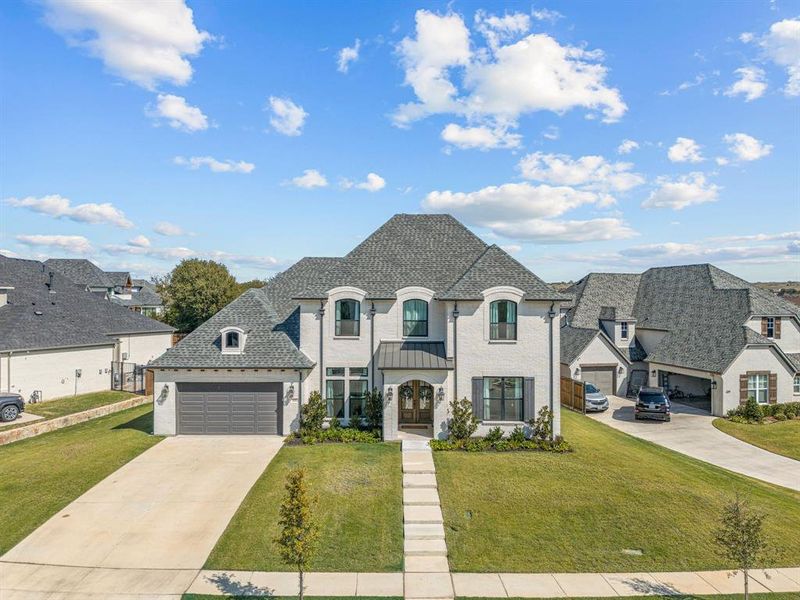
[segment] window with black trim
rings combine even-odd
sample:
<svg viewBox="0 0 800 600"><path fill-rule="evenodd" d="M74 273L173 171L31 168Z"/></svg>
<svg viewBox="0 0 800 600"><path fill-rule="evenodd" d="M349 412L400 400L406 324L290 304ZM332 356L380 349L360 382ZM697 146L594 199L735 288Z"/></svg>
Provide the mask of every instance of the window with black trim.
<svg viewBox="0 0 800 600"><path fill-rule="evenodd" d="M408 337L426 337L428 334L428 303L420 299L406 300L403 304L403 336Z"/></svg>
<svg viewBox="0 0 800 600"><path fill-rule="evenodd" d="M517 340L517 304L509 300L498 300L490 303L490 340Z"/></svg>
<svg viewBox="0 0 800 600"><path fill-rule="evenodd" d="M523 377L483 377L483 421L523 421Z"/></svg>
<svg viewBox="0 0 800 600"><path fill-rule="evenodd" d="M349 380L349 416L351 417L355 416L362 417L365 415L365 402L368 389L368 382L365 380Z"/></svg>
<svg viewBox="0 0 800 600"><path fill-rule="evenodd" d="M326 380L326 391L327 417L336 417L341 419L345 417L345 381L342 379Z"/></svg>
<svg viewBox="0 0 800 600"><path fill-rule="evenodd" d="M352 377L364 377L364 378L368 377L368 367L350 367L349 370L349 375Z"/></svg>
<svg viewBox="0 0 800 600"><path fill-rule="evenodd" d="M349 299L337 300L335 306L335 336L343 336L358 337L360 334L360 301Z"/></svg>
<svg viewBox="0 0 800 600"><path fill-rule="evenodd" d="M225 334L225 347L235 349L239 348L240 344L240 336L238 332L234 331L230 331Z"/></svg>

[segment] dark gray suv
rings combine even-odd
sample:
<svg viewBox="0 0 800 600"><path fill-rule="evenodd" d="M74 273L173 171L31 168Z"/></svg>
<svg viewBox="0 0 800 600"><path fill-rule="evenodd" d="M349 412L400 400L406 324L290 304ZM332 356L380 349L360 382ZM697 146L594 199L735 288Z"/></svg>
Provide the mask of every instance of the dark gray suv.
<svg viewBox="0 0 800 600"><path fill-rule="evenodd" d="M668 423L671 419L670 412L670 402L662 387L642 387L639 391L634 411L635 416L635 420L646 419L651 419L662 420Z"/></svg>
<svg viewBox="0 0 800 600"><path fill-rule="evenodd" d="M13 421L17 418L20 413L24 412L24 401L21 395L14 393L0 393L0 421L6 422Z"/></svg>

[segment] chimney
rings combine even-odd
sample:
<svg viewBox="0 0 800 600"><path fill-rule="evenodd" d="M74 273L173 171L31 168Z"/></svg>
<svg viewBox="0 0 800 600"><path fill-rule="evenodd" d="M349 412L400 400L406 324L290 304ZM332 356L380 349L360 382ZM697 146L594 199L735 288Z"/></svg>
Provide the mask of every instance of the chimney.
<svg viewBox="0 0 800 600"><path fill-rule="evenodd" d="M48 275L48 279L47 286L51 293L53 292L52 288L53 284L54 274L51 270Z"/></svg>
<svg viewBox="0 0 800 600"><path fill-rule="evenodd" d="M8 286L0 286L0 308L8 304L8 292L15 288Z"/></svg>

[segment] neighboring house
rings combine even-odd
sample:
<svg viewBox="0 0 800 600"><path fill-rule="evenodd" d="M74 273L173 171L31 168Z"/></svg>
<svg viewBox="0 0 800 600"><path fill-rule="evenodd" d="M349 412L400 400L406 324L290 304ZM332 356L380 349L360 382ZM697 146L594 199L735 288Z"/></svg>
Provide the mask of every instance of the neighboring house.
<svg viewBox="0 0 800 600"><path fill-rule="evenodd" d="M593 383L605 392L623 396L646 384L678 390L690 398L683 399L721 416L751 396L763 404L800 400L800 308L769 292L708 264L649 269L641 274L591 273L579 281L568 291L574 295L574 303L565 314L561 331L561 353L562 375Z"/></svg>
<svg viewBox="0 0 800 600"><path fill-rule="evenodd" d="M132 279L129 272L104 271L87 259L49 259L44 263L52 270L59 273L81 288L93 293L98 297L104 298L147 316L155 316L163 313L163 302L153 285L141 279Z"/></svg>
<svg viewBox="0 0 800 600"><path fill-rule="evenodd" d="M347 423L352 415L363 414L365 393L374 386L384 394L384 438L395 439L401 426L446 436L449 404L454 397L470 399L484 433L493 424L509 429L533 417L542 406L553 407L556 433L560 428L558 362L560 306L568 297L558 293L498 247L487 245L450 215L396 215L343 258L304 258L259 289L248 290L153 363L155 370L155 430L156 434L247 433L286 433L298 427L298 409L312 391L320 391L327 402L329 415Z"/></svg>
<svg viewBox="0 0 800 600"><path fill-rule="evenodd" d="M0 390L20 393L27 401L35 391L45 400L68 395L111 389L111 362L147 363L161 354L171 346L173 328L117 305L79 287L65 277L49 269L43 262L0 257Z"/></svg>

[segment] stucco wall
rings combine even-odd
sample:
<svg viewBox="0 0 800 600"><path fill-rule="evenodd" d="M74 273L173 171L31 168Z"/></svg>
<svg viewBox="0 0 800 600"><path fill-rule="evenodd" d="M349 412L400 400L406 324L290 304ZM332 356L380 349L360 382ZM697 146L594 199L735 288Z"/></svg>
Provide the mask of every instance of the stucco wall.
<svg viewBox="0 0 800 600"><path fill-rule="evenodd" d="M777 374L777 401L781 403L795 401L799 398L793 395L793 380L794 374L793 369L789 369L775 349L766 347L748 347L734 360L722 376L724 389L723 398L723 414L739 405L739 376L750 371L768 371Z"/></svg>
<svg viewBox="0 0 800 600"><path fill-rule="evenodd" d="M614 365L616 372L616 380L617 386L616 395L625 397L627 390L629 370L628 365L610 348L610 341L598 334L587 346L584 350L569 366L570 377L575 378L574 374L577 368L581 368L581 372L577 379L584 380L583 376L582 367L587 366Z"/></svg>
<svg viewBox="0 0 800 600"><path fill-rule="evenodd" d="M666 334L667 332L659 330L649 329L637 327L636 332L636 336L646 353L650 354L658 345Z"/></svg>
<svg viewBox="0 0 800 600"><path fill-rule="evenodd" d="M114 348L112 343L107 346L83 347L57 350L37 351L24 351L13 353L10 358L10 380L9 376L9 358L7 354L0 355L0 389L21 394L27 401L35 390L41 391L43 401L61 397L110 389L110 371ZM81 376L76 378L76 370L81 370Z"/></svg>
<svg viewBox="0 0 800 600"><path fill-rule="evenodd" d="M204 370L194 369L154 369L154 433L158 435L176 435L176 399L176 383L195 382L283 382L283 431L285 435L299 427L298 410L300 393L299 374L290 370L282 371L226 369L208 369ZM308 398L305 382L302 387L303 398ZM290 386L295 390L290 394Z"/></svg>
<svg viewBox="0 0 800 600"><path fill-rule="evenodd" d="M127 353L127 358L124 362L131 362L137 364L147 364L152 360L158 357L172 346L172 333L158 333L156 334L140 334L119 336L115 336L120 340L118 360L122 360L122 353Z"/></svg>
<svg viewBox="0 0 800 600"><path fill-rule="evenodd" d="M781 320L781 338L772 340L785 352L790 353L800 353L800 326L792 319L784 316ZM747 321L746 325L758 333L761 334L761 317L755 317Z"/></svg>

